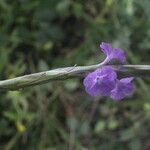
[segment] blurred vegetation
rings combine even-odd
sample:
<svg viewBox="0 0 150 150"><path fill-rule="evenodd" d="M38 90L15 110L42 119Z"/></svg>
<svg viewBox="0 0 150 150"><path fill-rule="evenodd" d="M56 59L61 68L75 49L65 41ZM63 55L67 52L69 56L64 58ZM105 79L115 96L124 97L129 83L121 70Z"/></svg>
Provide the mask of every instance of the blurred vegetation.
<svg viewBox="0 0 150 150"><path fill-rule="evenodd" d="M131 64L150 64L150 0L0 0L0 76L1 80L15 77L21 75L65 66L94 64L99 62L103 59L103 55L99 50L99 44L103 41L111 42L115 46L123 48L126 52L128 58L127 62ZM150 91L150 80L147 78L137 78L135 82L137 88L133 96L117 103L108 98L102 97L95 99L87 95L84 90L82 83L82 79L77 79L53 82L43 85L25 89L14 92L0 92L0 150L11 150L85 150L146 150L150 149Z"/></svg>

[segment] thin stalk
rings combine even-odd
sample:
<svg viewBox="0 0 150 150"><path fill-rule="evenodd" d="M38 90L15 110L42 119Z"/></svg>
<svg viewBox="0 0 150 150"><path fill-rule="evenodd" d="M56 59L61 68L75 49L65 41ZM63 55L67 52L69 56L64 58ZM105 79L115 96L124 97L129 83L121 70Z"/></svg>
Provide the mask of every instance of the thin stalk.
<svg viewBox="0 0 150 150"><path fill-rule="evenodd" d="M61 68L51 70L37 73L26 75L10 79L0 81L0 90L18 90L27 87L31 86L38 85L52 81L57 80L65 80L65 79L84 76L89 72L98 68L102 66L104 64L95 64L97 65L83 66L76 66ZM150 76L150 65L110 65L120 74L126 76L130 75L137 76Z"/></svg>

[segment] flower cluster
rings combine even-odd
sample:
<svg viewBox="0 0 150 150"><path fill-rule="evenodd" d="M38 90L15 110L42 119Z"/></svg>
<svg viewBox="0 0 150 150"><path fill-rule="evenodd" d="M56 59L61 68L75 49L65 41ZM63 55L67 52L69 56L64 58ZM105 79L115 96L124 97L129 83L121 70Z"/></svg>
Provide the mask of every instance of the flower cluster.
<svg viewBox="0 0 150 150"><path fill-rule="evenodd" d="M120 79L117 78L117 74L112 67L108 66L106 66L110 61L115 60L120 61L118 62L124 63L126 58L125 59L125 54L123 50L119 48L114 48L108 43L102 42L102 44L100 44L100 47L105 55L106 55L106 59L102 62L103 66L92 72L88 74L85 78L83 82L87 93L92 96L109 96L114 100L120 100L127 96L132 94L134 90L134 85L130 82L135 78L131 77L128 77Z"/></svg>

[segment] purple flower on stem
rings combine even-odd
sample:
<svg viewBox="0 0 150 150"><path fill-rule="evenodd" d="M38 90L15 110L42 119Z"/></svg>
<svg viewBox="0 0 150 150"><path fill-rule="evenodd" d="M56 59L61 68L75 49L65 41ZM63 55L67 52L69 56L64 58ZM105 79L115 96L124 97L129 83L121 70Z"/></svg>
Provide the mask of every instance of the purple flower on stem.
<svg viewBox="0 0 150 150"><path fill-rule="evenodd" d="M88 74L85 78L83 82L87 93L92 96L110 96L112 99L117 101L122 99L127 96L132 94L134 90L134 85L130 82L135 78L131 77L125 78L119 80L118 78L117 80L117 75L113 68L109 66L104 66L107 65L110 61L115 60L117 60L121 62L122 63L124 63L126 58L125 59L125 54L123 50L119 48L114 48L108 43L102 42L102 44L100 44L100 47L106 56L106 59L99 65L102 66L102 67Z"/></svg>
<svg viewBox="0 0 150 150"><path fill-rule="evenodd" d="M120 100L127 96L132 94L134 90L134 85L130 82L135 78L131 77L127 77L129 78L124 78L120 80L116 80L116 84L115 88L111 91L111 98L115 100Z"/></svg>
<svg viewBox="0 0 150 150"><path fill-rule="evenodd" d="M126 59L125 56L125 54L123 50L119 48L113 48L111 45L111 44L103 42L100 44L100 47L106 56L107 56L105 60L104 59L105 64L110 62L112 60L117 60L121 62L122 63L124 63Z"/></svg>
<svg viewBox="0 0 150 150"><path fill-rule="evenodd" d="M109 96L111 93L112 89L114 89L115 85L115 81L117 77L116 73L112 68L112 67L107 66L103 66L103 67L98 69L93 72L88 74L86 78L85 77L83 84L84 82L85 89L88 94L92 96Z"/></svg>

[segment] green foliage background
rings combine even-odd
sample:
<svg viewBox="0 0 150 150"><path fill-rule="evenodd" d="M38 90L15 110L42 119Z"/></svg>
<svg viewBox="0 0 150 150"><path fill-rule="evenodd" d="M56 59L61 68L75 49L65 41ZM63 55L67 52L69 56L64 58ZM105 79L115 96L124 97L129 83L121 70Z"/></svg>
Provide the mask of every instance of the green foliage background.
<svg viewBox="0 0 150 150"><path fill-rule="evenodd" d="M102 61L103 56L99 49L100 42L105 41L111 42L115 46L123 48L128 56L127 63L134 64L150 64L150 1L148 0L0 0L0 80L14 77L25 74L37 72L54 68L75 65L85 65L94 64ZM115 102L108 98L102 97L95 99L87 95L82 84L82 79L74 79L65 81L53 82L43 85L29 88L14 92L0 92L0 150L11 150L85 150L146 150L150 149L150 90L150 80L147 78L137 78L135 82L136 86L136 91L132 97L127 98L120 102Z"/></svg>

